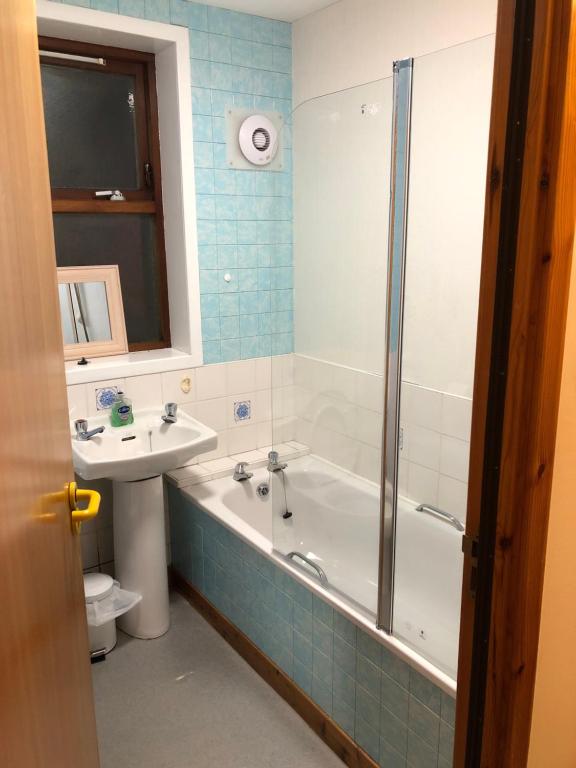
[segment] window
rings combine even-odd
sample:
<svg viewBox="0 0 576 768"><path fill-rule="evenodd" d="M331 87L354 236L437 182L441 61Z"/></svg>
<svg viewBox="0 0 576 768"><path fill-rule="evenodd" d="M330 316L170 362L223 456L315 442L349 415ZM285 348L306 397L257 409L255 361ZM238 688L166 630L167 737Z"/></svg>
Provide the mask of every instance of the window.
<svg viewBox="0 0 576 768"><path fill-rule="evenodd" d="M159 141L153 54L50 38L40 37L41 72L51 185L57 266L84 266L117 264L119 268L129 350L155 349L170 346L168 303L161 190Z"/></svg>

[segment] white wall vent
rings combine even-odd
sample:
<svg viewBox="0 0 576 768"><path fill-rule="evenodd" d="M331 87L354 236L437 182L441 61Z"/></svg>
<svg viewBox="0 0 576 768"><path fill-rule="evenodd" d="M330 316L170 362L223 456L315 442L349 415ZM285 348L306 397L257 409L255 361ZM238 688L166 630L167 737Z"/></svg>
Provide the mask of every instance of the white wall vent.
<svg viewBox="0 0 576 768"><path fill-rule="evenodd" d="M281 114L273 112L263 112L257 113L240 109L228 109L226 114L227 122L227 161L229 167L239 169L283 170L282 135L284 119Z"/></svg>

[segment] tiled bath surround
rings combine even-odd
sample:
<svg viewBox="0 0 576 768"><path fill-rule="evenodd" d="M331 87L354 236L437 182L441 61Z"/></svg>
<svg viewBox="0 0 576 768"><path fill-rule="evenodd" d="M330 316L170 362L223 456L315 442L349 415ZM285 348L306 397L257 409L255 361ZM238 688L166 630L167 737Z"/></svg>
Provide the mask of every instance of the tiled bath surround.
<svg viewBox="0 0 576 768"><path fill-rule="evenodd" d="M274 414L288 414L291 408L295 439L309 446L311 452L374 482L380 482L384 383L383 377L295 354L294 359L294 391L273 395L280 403ZM470 434L471 400L404 382L401 393L401 436L399 478L399 493L417 501L436 505L465 520Z"/></svg>
<svg viewBox="0 0 576 768"><path fill-rule="evenodd" d="M253 548L194 505L181 490L168 484L173 567L234 623L365 750L384 768L448 768L451 764L454 730L454 700L391 653L379 643Z"/></svg>
<svg viewBox="0 0 576 768"><path fill-rule="evenodd" d="M291 352L293 347L291 117L292 77L291 24L181 0L64 0L65 4L75 5L188 27L190 38L194 144L203 350L205 363L215 363ZM281 112L286 126L282 136L284 171L232 170L227 164L225 113L227 107Z"/></svg>

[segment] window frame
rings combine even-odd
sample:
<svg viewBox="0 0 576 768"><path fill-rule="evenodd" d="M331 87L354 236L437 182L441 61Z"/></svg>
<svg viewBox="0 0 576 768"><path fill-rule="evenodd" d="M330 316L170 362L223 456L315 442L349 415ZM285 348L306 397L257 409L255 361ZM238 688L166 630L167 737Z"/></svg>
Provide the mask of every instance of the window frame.
<svg viewBox="0 0 576 768"><path fill-rule="evenodd" d="M52 212L62 214L88 213L93 214L149 214L154 216L156 233L155 244L157 276L159 291L159 316L162 339L158 341L129 342L129 351L141 351L167 348L171 347L167 276L162 195L161 170L155 64L155 54L127 49L39 35L39 46L41 51L45 51L105 59L105 65L61 58L40 56L40 63L103 72L118 72L135 76L137 103L144 103L144 110L137 111L138 160L141 164L142 186L136 190L121 190L126 201L99 200L94 198L94 189L75 189L51 188ZM150 163L152 170L151 186L145 184L144 162Z"/></svg>

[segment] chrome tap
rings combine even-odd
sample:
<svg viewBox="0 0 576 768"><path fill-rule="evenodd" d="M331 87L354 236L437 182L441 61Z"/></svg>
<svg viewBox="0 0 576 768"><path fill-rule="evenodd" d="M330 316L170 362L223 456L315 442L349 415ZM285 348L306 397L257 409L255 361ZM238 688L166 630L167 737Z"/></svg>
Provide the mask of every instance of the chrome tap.
<svg viewBox="0 0 576 768"><path fill-rule="evenodd" d="M177 403L170 402L165 405L165 415L162 416L162 420L166 423L171 424L177 422Z"/></svg>
<svg viewBox="0 0 576 768"><path fill-rule="evenodd" d="M273 472L281 471L287 467L287 463L281 463L279 460L279 456L278 452L274 451L270 451L268 455L268 465L267 467L268 471Z"/></svg>
<svg viewBox="0 0 576 768"><path fill-rule="evenodd" d="M105 428L104 426L98 427L88 431L88 421L85 419L79 419L74 422L76 433L76 439L81 441L85 441L89 440L97 434L104 432Z"/></svg>
<svg viewBox="0 0 576 768"><path fill-rule="evenodd" d="M253 477L253 473L245 471L247 466L248 466L248 462L240 462L236 464L233 477L233 480L240 482L249 479Z"/></svg>

